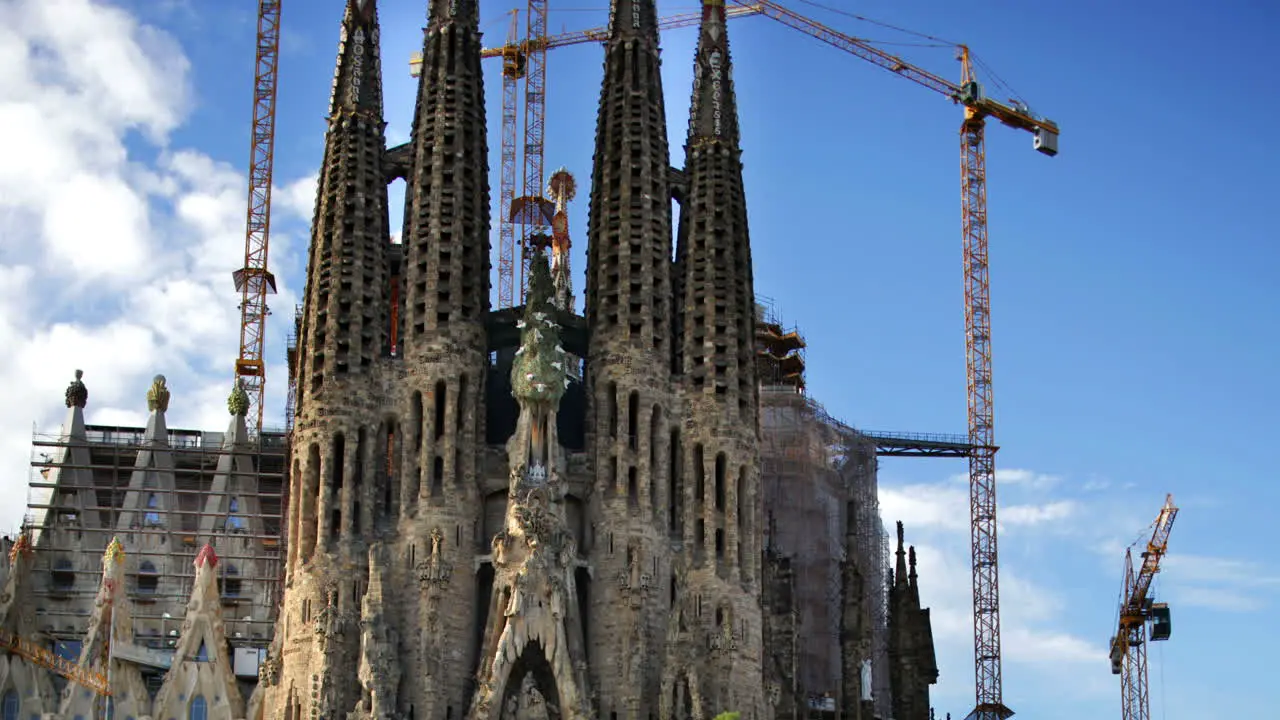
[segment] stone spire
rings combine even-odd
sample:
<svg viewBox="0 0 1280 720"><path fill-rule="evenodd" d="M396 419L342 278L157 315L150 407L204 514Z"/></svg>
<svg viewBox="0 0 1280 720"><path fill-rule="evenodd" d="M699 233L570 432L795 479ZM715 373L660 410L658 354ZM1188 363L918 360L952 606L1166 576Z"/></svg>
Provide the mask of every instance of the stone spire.
<svg viewBox="0 0 1280 720"><path fill-rule="evenodd" d="M388 356L389 314L386 295L389 235L386 186L383 169L385 148L378 24L375 0L349 0L342 22L312 233L302 326L299 335L299 411L327 386L340 394L351 389L333 385L346 377L366 375L376 360Z"/></svg>
<svg viewBox="0 0 1280 720"><path fill-rule="evenodd" d="M724 0L703 0L699 39L695 57L693 94L691 103L688 142L692 144L700 140L719 140L736 149L739 142L738 118L731 66Z"/></svg>
<svg viewBox="0 0 1280 720"><path fill-rule="evenodd" d="M904 542L904 527L902 521L897 521L896 526L897 538L896 553L895 551L896 560L894 578L894 584L895 588L905 587L908 582L908 572L905 547Z"/></svg>
<svg viewBox="0 0 1280 720"><path fill-rule="evenodd" d="M695 593L733 628L719 644L755 658L764 655L761 625L762 529L754 326L755 311L749 237L724 9L722 0L705 0L696 55L689 130L685 148L684 183L676 257L674 303L676 340L671 357L683 413L682 456L685 511L682 561L691 564L688 592ZM767 704L761 678L738 678L730 653L721 652L703 690L710 697L735 697L745 715Z"/></svg>
<svg viewBox="0 0 1280 720"><path fill-rule="evenodd" d="M431 0L412 136L413 157L405 210L405 353L410 359L446 337L484 350L483 317L489 306L489 242L490 212L486 126L477 0Z"/></svg>
<svg viewBox="0 0 1280 720"><path fill-rule="evenodd" d="M659 628L666 622L666 610L644 600L658 579L671 576L672 536L685 537L679 522L669 520L672 445L681 420L671 385L671 218L670 161L655 2L651 0L612 0L598 115L588 219L585 313L590 341L586 362L588 462L593 469L591 524L616 529L607 542L592 543L590 561L594 577L610 579L590 585L589 610L597 717L662 715L663 667L645 658L663 656L661 634L636 633L628 628Z"/></svg>
<svg viewBox="0 0 1280 720"><path fill-rule="evenodd" d="M120 540L113 538L102 557L102 579L83 642L79 662L96 674L107 678L113 698L113 711L116 717L138 717L151 715L150 697L137 665L114 657L120 646L133 647L135 638L132 603L129 598L125 574L125 552ZM70 683L63 692L59 717L95 717L98 696Z"/></svg>
<svg viewBox="0 0 1280 720"><path fill-rule="evenodd" d="M228 406L231 416L228 428L224 434L215 472L206 497L199 527L202 541L212 543L218 535L224 536L224 543L235 544L263 534L257 477L254 466L255 447L249 437L246 420L248 396L241 383L237 381L228 399ZM222 545L225 553L229 548Z"/></svg>
<svg viewBox="0 0 1280 720"><path fill-rule="evenodd" d="M135 459L134 468L116 526L118 531L142 534L129 544L135 548L152 544L159 550L166 542L165 534L173 529L172 522L176 519L174 463L165 416L170 402L170 393L164 375L156 375L147 393L147 402L150 413L141 444Z"/></svg>
<svg viewBox="0 0 1280 720"><path fill-rule="evenodd" d="M47 510L37 544L42 547L105 546L105 539L92 532L101 527L101 516L98 510L92 509L98 505L92 474L89 468L91 463L84 413L88 397L88 391L83 381L83 371L77 369L73 380L64 392L67 414L62 427L61 441L53 456L47 457L48 467L43 470L45 481L54 486L50 498L55 507ZM55 539L54 535L60 532L72 533L67 537Z"/></svg>
<svg viewBox="0 0 1280 720"><path fill-rule="evenodd" d="M612 0L596 138L595 161L589 207L586 315L595 349L611 342L626 346L637 362L666 361L670 348L671 291L670 286L671 231L668 145L654 0Z"/></svg>
<svg viewBox="0 0 1280 720"><path fill-rule="evenodd" d="M736 107L723 0L704 0L700 36L695 58L694 81L686 153L687 196L682 204L680 238L677 256L679 270L678 369L685 377L685 390L705 397L716 405L707 419L737 426L754 426L757 388L753 328L755 310L751 255Z"/></svg>
<svg viewBox="0 0 1280 720"><path fill-rule="evenodd" d="M217 582L218 557L212 546L206 544L195 558L195 576L190 599L171 666L155 699L153 716L162 718L196 716L189 709L202 701L207 713L200 717L233 719L244 717L244 703L233 672L221 609L221 599Z"/></svg>

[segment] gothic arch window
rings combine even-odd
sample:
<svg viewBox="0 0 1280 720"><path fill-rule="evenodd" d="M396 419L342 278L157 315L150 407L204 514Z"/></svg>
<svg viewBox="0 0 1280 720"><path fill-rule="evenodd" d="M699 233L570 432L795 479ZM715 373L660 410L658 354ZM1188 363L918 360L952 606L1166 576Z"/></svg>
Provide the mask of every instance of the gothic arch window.
<svg viewBox="0 0 1280 720"><path fill-rule="evenodd" d="M202 695L198 695L193 698L189 709L188 720L208 720L208 714L207 703Z"/></svg>
<svg viewBox="0 0 1280 720"><path fill-rule="evenodd" d="M72 589L75 583L75 574L73 565L70 559L66 558L62 558L57 560L51 573L51 582L53 590L62 591L68 591Z"/></svg>
<svg viewBox="0 0 1280 720"><path fill-rule="evenodd" d="M234 564L227 563L224 567L224 577L219 580L222 588L221 596L233 598L240 596L242 588L242 582L238 568Z"/></svg>
<svg viewBox="0 0 1280 720"><path fill-rule="evenodd" d="M228 514L225 527L228 532L243 533L246 528L245 518L239 515L240 509L240 502L238 497L233 496L229 499Z"/></svg>
<svg viewBox="0 0 1280 720"><path fill-rule="evenodd" d="M17 692L12 689L5 691L0 701L0 716L5 720L18 720L20 709L20 701Z"/></svg>
<svg viewBox="0 0 1280 720"><path fill-rule="evenodd" d="M158 527L162 526L160 515L157 511L159 508L158 496L154 493L150 493L147 498L146 505L147 511L144 515L144 525L148 527Z"/></svg>
<svg viewBox="0 0 1280 720"><path fill-rule="evenodd" d="M159 576L155 565L149 561L142 561L139 566L137 580L137 587L140 594L154 594L158 587Z"/></svg>

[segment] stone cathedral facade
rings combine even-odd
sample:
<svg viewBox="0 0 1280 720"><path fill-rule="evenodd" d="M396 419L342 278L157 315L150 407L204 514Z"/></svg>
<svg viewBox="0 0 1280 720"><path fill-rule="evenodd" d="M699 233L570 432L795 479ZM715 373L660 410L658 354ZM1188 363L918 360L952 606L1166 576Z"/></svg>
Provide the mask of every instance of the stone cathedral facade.
<svg viewBox="0 0 1280 720"><path fill-rule="evenodd" d="M272 647L247 711L250 718L560 719L692 720L735 709L746 720L774 718L789 678L770 671L762 595L767 578L759 469L759 410L751 260L737 115L723 2L704 0L684 170L671 170L654 0L611 0L590 196L584 318L559 304L547 258L536 252L525 307L491 312L488 154L477 0L430 0L412 139L405 147L385 147L376 0L347 1L313 226L296 370L298 398L290 474L285 588ZM397 176L407 180L402 243L391 244L386 183ZM671 218L672 197L681 200L678 224Z"/></svg>

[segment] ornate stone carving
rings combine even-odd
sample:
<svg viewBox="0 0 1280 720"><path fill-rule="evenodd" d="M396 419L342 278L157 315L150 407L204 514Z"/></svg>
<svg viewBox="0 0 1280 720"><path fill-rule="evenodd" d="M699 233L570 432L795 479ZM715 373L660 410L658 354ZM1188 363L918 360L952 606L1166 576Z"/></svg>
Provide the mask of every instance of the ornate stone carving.
<svg viewBox="0 0 1280 720"><path fill-rule="evenodd" d="M243 417L247 414L250 404L250 399L248 394L244 387L243 380L237 380L228 399L228 409L231 415L239 417Z"/></svg>
<svg viewBox="0 0 1280 720"><path fill-rule="evenodd" d="M444 558L442 552L443 534L439 527L434 527L431 533L431 550L429 556L418 562L415 568L418 574L418 579L422 589L426 590L435 587L442 587L448 584L452 576L453 565Z"/></svg>
<svg viewBox="0 0 1280 720"><path fill-rule="evenodd" d="M69 385L65 392L65 402L67 408L76 407L82 409L86 407L88 396L88 392L85 385L82 381L83 371L76 368L74 375L74 379Z"/></svg>
<svg viewBox="0 0 1280 720"><path fill-rule="evenodd" d="M170 392L167 388L167 382L165 376L161 375L156 375L148 391L147 396L148 409L152 412L167 412L170 398Z"/></svg>

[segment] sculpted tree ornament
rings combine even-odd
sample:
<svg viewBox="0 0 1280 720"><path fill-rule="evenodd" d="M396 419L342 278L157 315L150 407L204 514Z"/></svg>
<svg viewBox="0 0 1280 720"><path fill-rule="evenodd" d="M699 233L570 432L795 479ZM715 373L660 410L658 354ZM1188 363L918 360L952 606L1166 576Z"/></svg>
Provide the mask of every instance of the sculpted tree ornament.
<svg viewBox="0 0 1280 720"><path fill-rule="evenodd" d="M496 573L471 720L495 720L553 711L563 720L584 720L590 716L585 668L575 665L571 658L582 654L580 615L573 576L577 554L576 544L565 517L564 496L567 490L561 476L566 462L556 434L556 411L569 383L565 351L560 343L559 329L553 320L552 287L547 260L540 252L532 261L529 298L520 326L523 338L512 368L513 395L521 408L516 431L507 444L510 473L505 525L492 539L492 560Z"/></svg>

